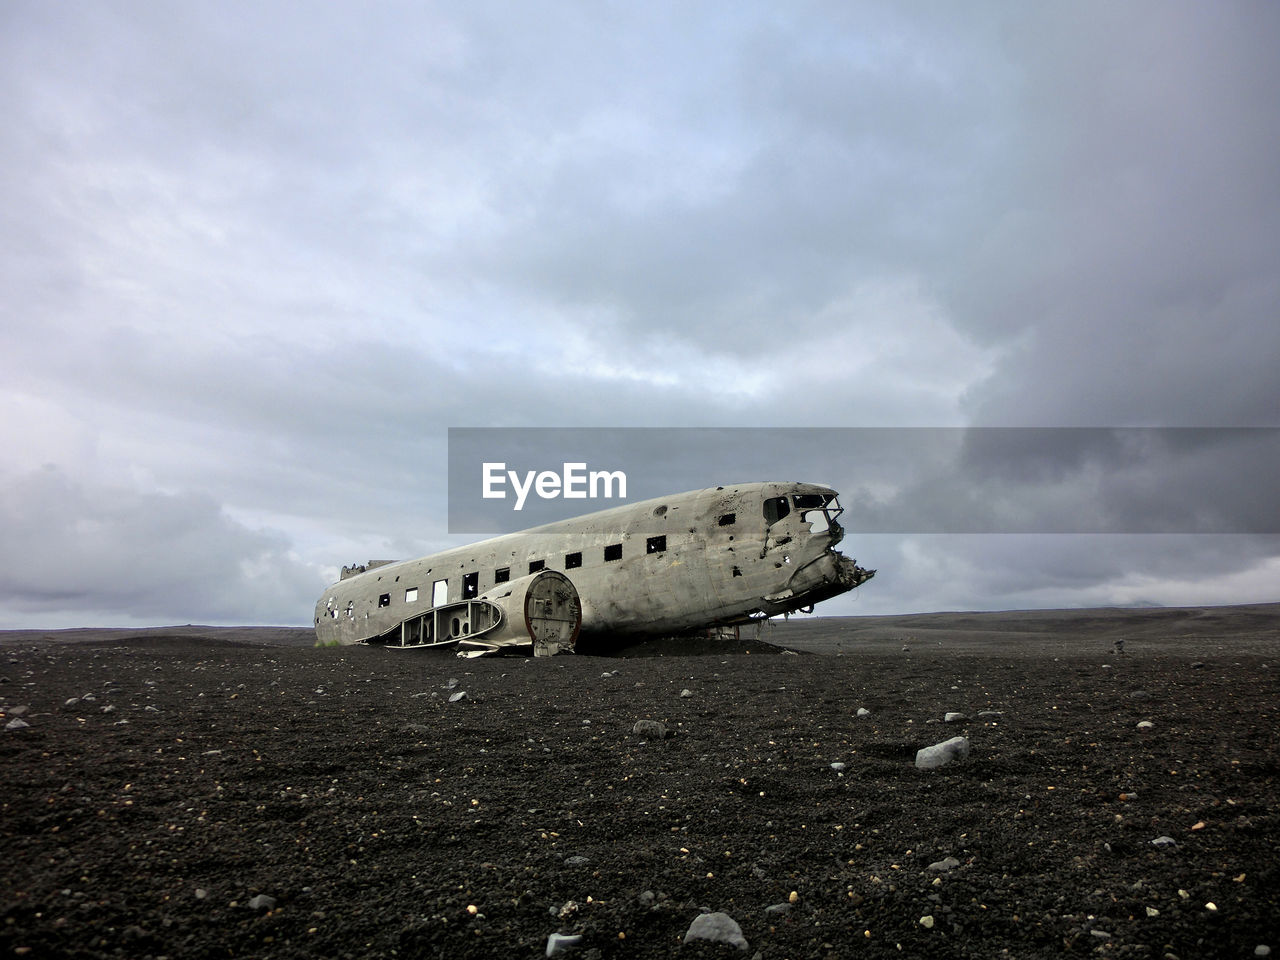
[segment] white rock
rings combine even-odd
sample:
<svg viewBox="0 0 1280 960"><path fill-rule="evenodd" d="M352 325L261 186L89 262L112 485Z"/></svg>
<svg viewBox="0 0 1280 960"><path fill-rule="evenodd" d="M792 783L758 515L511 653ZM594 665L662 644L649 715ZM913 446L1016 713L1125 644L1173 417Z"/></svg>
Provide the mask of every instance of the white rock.
<svg viewBox="0 0 1280 960"><path fill-rule="evenodd" d="M583 939L581 935L566 935L556 932L549 935L545 953L545 957L553 957L560 953L568 951L580 945Z"/></svg>
<svg viewBox="0 0 1280 960"><path fill-rule="evenodd" d="M1153 729L1155 725L1152 721L1145 720L1137 723L1137 730L1146 731Z"/></svg>
<svg viewBox="0 0 1280 960"><path fill-rule="evenodd" d="M864 707L860 707L857 711L856 716L859 718L865 718L871 716L871 711Z"/></svg>
<svg viewBox="0 0 1280 960"><path fill-rule="evenodd" d="M834 762L830 764L830 768L834 771L839 772L843 772L846 768L846 764L842 762Z"/></svg>
<svg viewBox="0 0 1280 960"><path fill-rule="evenodd" d="M458 702L468 698L466 691L459 691L449 696L448 701L450 703Z"/></svg>
<svg viewBox="0 0 1280 960"><path fill-rule="evenodd" d="M29 723L19 718L14 718L5 725L5 729L11 731L19 730L30 727Z"/></svg>
<svg viewBox="0 0 1280 960"><path fill-rule="evenodd" d="M925 927L927 929L932 929L934 925L935 921L934 917L931 915L927 915L920 918L919 922L921 926Z"/></svg>
<svg viewBox="0 0 1280 960"><path fill-rule="evenodd" d="M952 762L964 759L970 754L970 744L967 738L961 737L954 737L949 740L921 749L916 754L915 765L917 769L932 769L940 767Z"/></svg>
<svg viewBox="0 0 1280 960"><path fill-rule="evenodd" d="M748 950L749 946L738 923L722 912L700 914L692 923L683 940L686 944L693 940L699 939L731 945L744 952Z"/></svg>
<svg viewBox="0 0 1280 960"><path fill-rule="evenodd" d="M966 715L960 712L947 712L944 716L944 722L949 723L961 721L968 719Z"/></svg>

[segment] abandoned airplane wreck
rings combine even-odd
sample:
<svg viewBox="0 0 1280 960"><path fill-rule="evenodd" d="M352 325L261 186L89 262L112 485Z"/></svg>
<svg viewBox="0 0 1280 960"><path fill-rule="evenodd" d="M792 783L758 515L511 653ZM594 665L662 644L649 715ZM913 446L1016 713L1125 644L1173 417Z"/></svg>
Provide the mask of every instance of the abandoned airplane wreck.
<svg viewBox="0 0 1280 960"><path fill-rule="evenodd" d="M756 482L705 489L619 506L407 561L377 562L342 569L342 580L328 588L315 607L317 643L377 644L398 648L456 647L462 656L511 651L543 656L576 650L581 639L593 649L608 650L610 638L667 637L748 623L799 610L855 588L875 575L834 549L845 533L836 520L842 512L836 491L822 485L794 482Z"/></svg>

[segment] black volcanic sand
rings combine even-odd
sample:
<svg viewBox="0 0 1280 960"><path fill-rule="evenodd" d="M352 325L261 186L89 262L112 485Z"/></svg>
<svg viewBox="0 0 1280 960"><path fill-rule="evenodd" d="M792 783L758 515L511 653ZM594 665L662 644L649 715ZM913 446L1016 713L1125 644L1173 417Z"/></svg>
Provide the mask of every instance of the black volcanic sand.
<svg viewBox="0 0 1280 960"><path fill-rule="evenodd" d="M477 660L363 648L309 648L310 631L196 628L0 635L0 728L25 706L26 729L1 730L4 957L542 957L552 931L583 935L570 957L1045 957L1088 953L1120 957L1250 957L1261 943L1280 951L1280 820L1274 800L1280 750L1280 607L1199 618L1202 629L1142 626L1133 614L1091 610L1019 637L958 623L892 624L855 644L862 620L781 623L769 636L842 655L781 655L756 641L682 656ZM701 910L725 911L740 923L750 949L680 941ZM915 750L960 734L973 743L968 760L935 771L914 769ZM637 718L664 720L675 736L651 741L631 733ZM947 856L960 862L947 873L928 869ZM1130 637L1122 655L1112 649L1116 629ZM970 719L943 724L945 711L963 711Z"/></svg>

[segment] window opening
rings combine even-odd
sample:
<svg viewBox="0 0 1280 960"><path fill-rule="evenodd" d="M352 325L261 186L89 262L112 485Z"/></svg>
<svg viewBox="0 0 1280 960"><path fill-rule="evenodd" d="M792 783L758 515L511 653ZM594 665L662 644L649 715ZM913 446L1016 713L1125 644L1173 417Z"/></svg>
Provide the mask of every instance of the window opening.
<svg viewBox="0 0 1280 960"><path fill-rule="evenodd" d="M495 584L498 584L508 582L510 578L510 569L506 567L495 570Z"/></svg>
<svg viewBox="0 0 1280 960"><path fill-rule="evenodd" d="M763 508L764 517L767 525L772 525L787 516L790 511L790 506L785 495L764 500Z"/></svg>
<svg viewBox="0 0 1280 960"><path fill-rule="evenodd" d="M826 505L827 499L826 495L816 494L798 494L794 496L794 504L797 510L820 508Z"/></svg>
<svg viewBox="0 0 1280 960"><path fill-rule="evenodd" d="M412 588L407 588L405 592L405 603L411 603L416 602L418 597L418 590L417 586Z"/></svg>
<svg viewBox="0 0 1280 960"><path fill-rule="evenodd" d="M565 557L565 569L571 569L580 568L582 565L582 552L569 553Z"/></svg>
<svg viewBox="0 0 1280 960"><path fill-rule="evenodd" d="M434 582L432 589L432 607L439 607L447 604L448 592L448 579L442 579Z"/></svg>
<svg viewBox="0 0 1280 960"><path fill-rule="evenodd" d="M463 580L463 599L470 599L475 598L478 594L478 572L472 572L464 575Z"/></svg>
<svg viewBox="0 0 1280 960"><path fill-rule="evenodd" d="M380 607L388 607L390 604L390 593L385 593L380 595L378 605Z"/></svg>
<svg viewBox="0 0 1280 960"><path fill-rule="evenodd" d="M545 567L545 560L540 559L540 560L529 561L529 573L531 574L543 570Z"/></svg>
<svg viewBox="0 0 1280 960"><path fill-rule="evenodd" d="M607 545L604 549L604 562L619 561L622 557L622 543Z"/></svg>
<svg viewBox="0 0 1280 960"><path fill-rule="evenodd" d="M736 521L736 513L729 513L719 517L718 522L718 526L726 526L733 525Z"/></svg>
<svg viewBox="0 0 1280 960"><path fill-rule="evenodd" d="M646 553L649 554L664 552L667 548L665 535L658 535L660 536L649 537L646 542Z"/></svg>

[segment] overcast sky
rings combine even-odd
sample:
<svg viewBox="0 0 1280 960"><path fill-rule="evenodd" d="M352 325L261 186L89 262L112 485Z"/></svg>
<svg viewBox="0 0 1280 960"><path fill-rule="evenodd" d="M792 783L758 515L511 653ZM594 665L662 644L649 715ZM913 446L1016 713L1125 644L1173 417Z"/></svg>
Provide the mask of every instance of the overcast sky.
<svg viewBox="0 0 1280 960"><path fill-rule="evenodd" d="M204 623L310 623L313 603L345 562L416 556L467 540L447 533L447 427L1280 426L1280 6L1272 2L898 3L45 3L0 4L0 544L0 627ZM853 596L823 604L828 615L1145 603L1226 603L1280 600L1280 536L1167 534L1035 535L880 534L849 537L844 550L881 573ZM876 497L852 448L829 476L795 476L786 448L777 450L770 475L706 477L704 485L755 479L814 479L840 488L853 515ZM1018 479L1049 501L1089 503L1097 475L1081 469ZM1223 467L1274 516L1275 473L1226 455ZM961 452L927 479L939 502L955 502L948 478L973 472ZM1217 462L1202 453L1173 470L1186 483L1207 482Z"/></svg>

